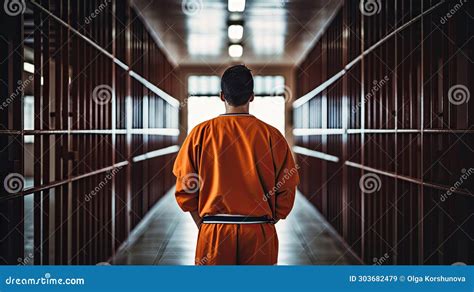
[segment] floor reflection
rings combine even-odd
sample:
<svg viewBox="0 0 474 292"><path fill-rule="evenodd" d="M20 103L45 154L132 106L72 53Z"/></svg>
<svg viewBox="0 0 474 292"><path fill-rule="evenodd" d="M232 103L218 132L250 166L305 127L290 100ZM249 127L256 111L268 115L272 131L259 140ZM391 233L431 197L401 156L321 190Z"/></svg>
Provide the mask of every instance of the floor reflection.
<svg viewBox="0 0 474 292"><path fill-rule="evenodd" d="M189 215L181 212L175 201L173 194L169 193L161 200L153 211L151 218L144 231L131 243L114 257L111 264L154 265L194 265L194 254L197 238L197 229ZM288 218L279 222L277 228L280 244L279 265L334 265L355 264L359 263L351 255L336 239L328 225L317 211L302 195L298 194L294 209Z"/></svg>

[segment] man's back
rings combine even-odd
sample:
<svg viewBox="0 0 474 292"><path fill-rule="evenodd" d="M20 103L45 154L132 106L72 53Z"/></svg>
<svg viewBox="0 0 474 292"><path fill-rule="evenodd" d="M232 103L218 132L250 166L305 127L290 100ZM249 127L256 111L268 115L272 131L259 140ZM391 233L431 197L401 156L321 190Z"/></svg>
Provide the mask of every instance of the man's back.
<svg viewBox="0 0 474 292"><path fill-rule="evenodd" d="M194 128L183 143L175 161L173 172L176 177L176 198L179 205L184 211L189 211L199 229L198 241L196 249L196 264L217 265L252 264L267 265L276 264L278 255L278 239L274 224L287 216L293 206L296 186L299 181L298 172L286 140L276 129L266 124L249 114L249 105L254 99L253 89L254 85L252 71L243 65L237 65L226 69L221 80L221 100L225 103L226 114L200 124Z"/></svg>
<svg viewBox="0 0 474 292"><path fill-rule="evenodd" d="M265 216L276 220L285 218L293 205L294 186L298 180L297 168L294 164L286 140L277 129L248 114L226 114L200 124L194 128L183 145L184 148L189 148L186 155L192 150L192 165L178 162L184 159L178 156L174 170L175 176L183 178L177 189L177 200L185 211L193 211L196 205L201 217L208 215L225 214L255 216ZM196 186L199 179L199 197L197 206L191 194ZM291 186L289 195L284 189L276 189L277 182L281 186L287 184ZM276 198L278 192L278 206Z"/></svg>

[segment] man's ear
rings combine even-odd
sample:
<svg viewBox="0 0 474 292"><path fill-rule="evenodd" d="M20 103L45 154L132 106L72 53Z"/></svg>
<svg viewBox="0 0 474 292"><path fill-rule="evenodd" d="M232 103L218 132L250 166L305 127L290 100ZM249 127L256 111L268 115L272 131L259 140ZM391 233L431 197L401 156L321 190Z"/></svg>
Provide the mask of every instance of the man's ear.
<svg viewBox="0 0 474 292"><path fill-rule="evenodd" d="M223 92L221 90L220 97L221 101L225 102L225 100Z"/></svg>
<svg viewBox="0 0 474 292"><path fill-rule="evenodd" d="M249 102L253 102L254 100L254 96L255 98L254 93L252 93L250 98L249 101Z"/></svg>

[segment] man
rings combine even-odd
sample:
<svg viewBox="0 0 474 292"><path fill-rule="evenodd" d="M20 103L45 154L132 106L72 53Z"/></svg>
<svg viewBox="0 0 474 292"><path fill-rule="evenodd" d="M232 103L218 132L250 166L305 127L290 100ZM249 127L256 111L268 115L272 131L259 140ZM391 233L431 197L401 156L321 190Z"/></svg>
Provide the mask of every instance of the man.
<svg viewBox="0 0 474 292"><path fill-rule="evenodd" d="M299 181L298 172L286 140L277 129L259 120L249 113L249 104L254 98L253 88L254 84L251 71L243 65L237 65L226 70L221 79L221 100L225 103L226 113L196 126L184 141L175 161L173 172L177 178L176 187L176 199L182 210L190 212L199 229L198 241L196 251L196 265L234 265L243 264L272 265L277 263L278 251L278 240L274 224L279 220L286 218L294 203L295 189Z"/></svg>

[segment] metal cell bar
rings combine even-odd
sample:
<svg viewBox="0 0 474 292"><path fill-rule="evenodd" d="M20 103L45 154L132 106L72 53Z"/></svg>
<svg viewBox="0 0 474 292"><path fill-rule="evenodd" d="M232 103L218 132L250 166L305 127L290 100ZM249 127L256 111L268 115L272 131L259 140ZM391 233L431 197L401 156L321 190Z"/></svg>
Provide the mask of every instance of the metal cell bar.
<svg viewBox="0 0 474 292"><path fill-rule="evenodd" d="M43 120L42 113L41 79L42 73L41 47L42 47L41 30L35 30L34 35L34 44L35 48L34 53L34 63L35 67L34 76L34 129L41 129L41 121ZM34 174L34 185L40 185L42 176L41 170L42 160L42 143L41 139L37 139L34 143L34 164L33 168ZM41 264L42 260L41 258L42 248L41 242L42 240L42 233L40 228L34 228L33 233L34 233L33 244L33 259L35 264ZM34 226L41 226L42 214L43 213L42 206L42 196L40 191L33 194L34 198L33 217ZM41 27L41 20L42 16L40 12L35 10L34 17L34 23L35 27Z"/></svg>
<svg viewBox="0 0 474 292"><path fill-rule="evenodd" d="M86 130L82 129L60 130L48 129L50 130L0 130L0 134L13 135L90 135L123 135L127 134L127 130L123 129L92 129ZM133 135L140 135L144 134L148 135L169 136L179 136L180 130L176 128L149 128L147 129L130 129L130 133Z"/></svg>
<svg viewBox="0 0 474 292"><path fill-rule="evenodd" d="M71 32L75 34L90 45L103 54L107 57L113 60L114 63L120 66L123 70L128 71L129 75L162 98L171 105L175 107L179 107L180 103L179 101L155 85L147 80L137 73L131 70L130 67L103 48L98 44L72 27L66 22L52 13L34 0L29 0L31 3L40 9L46 14L60 24L66 27Z"/></svg>
<svg viewBox="0 0 474 292"><path fill-rule="evenodd" d="M93 176L110 171L116 168L120 168L125 166L129 164L129 161L122 161L110 166L106 167L92 171L73 177L69 177L68 179L56 181L31 188L26 189L13 195L8 195L0 197L0 202L7 201L11 199L20 197L37 192L46 190L54 188L68 184L78 180ZM131 161L141 161L161 156L175 153L178 148L179 150L179 145L173 145L163 149L152 151L148 153L131 158Z"/></svg>
<svg viewBox="0 0 474 292"><path fill-rule="evenodd" d="M325 135L342 135L346 133L349 134L359 134L363 133L372 134L383 134L406 133L417 133L446 134L474 134L474 130L470 129L463 130L453 129L396 129L398 128L390 129L339 129L309 128L297 128L293 129L293 136L302 136Z"/></svg>
<svg viewBox="0 0 474 292"><path fill-rule="evenodd" d="M468 190L462 189L460 188L453 190L449 187L424 181L411 177L400 175L400 174L383 171L378 169L369 167L356 163L349 161L345 161L345 164L352 167L362 169L371 172L394 178L402 180L416 184L425 186L445 191L450 191L454 194L466 195L467 196L474 197L474 195Z"/></svg>
<svg viewBox="0 0 474 292"><path fill-rule="evenodd" d="M42 89L42 102L41 109L42 113L41 126L41 130L48 130L50 127L50 83L50 40L48 37L50 34L50 23L49 19L43 19L42 28L42 62L41 66L43 82ZM41 244L42 264L47 266L50 262L50 255L49 250L50 240L49 236L50 218L50 190L42 190L42 229ZM42 184L48 184L50 181L50 137L46 136L41 136L42 152L41 154L43 158L42 165ZM50 7L50 0L42 0L43 5ZM35 136L35 139L40 140L39 137Z"/></svg>
<svg viewBox="0 0 474 292"><path fill-rule="evenodd" d="M72 108L80 109L80 93L79 95L80 87L80 64L80 42L78 38L73 35L72 37L71 56L71 66L72 76L78 76L79 78L75 79L71 84L71 102ZM80 211L76 212L74 210L80 210L80 203L79 196L73 196L71 199L71 208L73 213L71 220L71 256L68 260L68 264L79 264L79 259L76 255L79 249L80 229L81 227L79 219ZM71 147L72 161L73 165L77 163L78 156L77 152L81 138L75 137L71 137ZM71 14L71 20L73 24L77 24L79 19L83 19L84 17L80 8L80 3L78 2L72 4L71 9L78 12ZM79 125L79 116L77 111L71 111L71 122L70 129L77 129ZM80 194L80 182L76 181L71 183L72 192L75 194ZM70 173L72 176L76 176L80 173L78 167L74 167Z"/></svg>
<svg viewBox="0 0 474 292"><path fill-rule="evenodd" d="M392 37L398 34L404 29L408 27L417 21L425 15L431 12L445 2L442 0L419 15L404 24L385 36L376 43L367 49L360 55L347 64L343 69L332 76L310 92L303 96L299 98L293 103L293 107L295 108L299 107L322 92L343 76L355 65L363 60L363 56L367 55L376 49L383 44Z"/></svg>
<svg viewBox="0 0 474 292"><path fill-rule="evenodd" d="M9 107L8 119L1 117L0 142L17 141L7 157L2 154L2 164L13 157L15 162L6 164L4 171L23 173L23 135L34 136L34 186L15 193L3 195L0 199L0 210L15 210L15 214L4 212L12 222L23 222L23 198L31 193L34 198L34 264L89 264L108 259L119 244L125 240L131 230L172 183L169 166L177 150L178 116L170 116L179 104L171 95L177 82L176 76L170 74L173 68L160 51L143 24L131 9L128 2L114 1L99 15L87 19L96 8L95 0L75 2L56 0L28 1L36 27L32 44L35 80L34 86L35 108L34 130L23 130L22 99L18 98ZM17 238L13 236L6 242L2 242L2 249L15 257L0 254L6 263L13 263L23 256L22 235ZM97 85L111 85L114 93L110 104L99 104L90 97ZM19 52L8 64L8 70L15 68L21 76L23 46L21 42L22 33L4 35L5 31L0 28L3 39L18 38ZM145 108L167 122L158 127L144 122L150 116L141 104L152 96L161 101ZM128 169L115 177L86 204L84 198L111 173L124 167ZM11 84L17 84L16 75L11 72L3 73L7 67L0 66L3 76L8 76L5 96L14 91ZM20 23L3 25L7 18L1 17L2 27L23 27ZM2 231L11 232L13 227L2 224ZM115 80L125 78L129 82L118 85ZM134 65L133 70L118 58ZM10 48L0 47L7 56ZM140 174L140 182L132 173ZM24 17L18 17L15 21L22 21ZM14 226L24 229L21 223ZM161 176L155 177L157 170ZM89 22L81 23L86 18Z"/></svg>
<svg viewBox="0 0 474 292"><path fill-rule="evenodd" d="M340 15L334 18L326 31L298 68L297 92L307 100L299 99L294 108L294 121L295 151L299 161L308 162L300 170L301 190L322 212L333 226L367 264L387 252L391 255L386 263L401 264L451 263L462 259L469 263L473 257L465 250L471 240L463 233L449 234L452 229L471 215L466 207L473 203L472 184L464 178L472 171L472 157L473 126L469 119L473 106L455 106L446 98L449 87L458 84L470 85L469 72L464 64L468 63L465 47L470 36L463 26L469 18L459 14L441 26L435 22L452 7L447 1L423 2L409 0L383 3L381 11L377 15L363 16L356 2L346 1L342 10L342 22ZM360 186L365 175L374 175L379 178L380 190L375 194L366 194ZM350 74L336 75L348 68L339 68L347 57L353 58ZM373 82L385 76L389 78L382 88L373 92ZM312 116L321 117L322 123L314 123ZM341 207L352 203L350 212ZM319 85L310 94L311 83ZM360 52L352 49L351 45L360 46ZM347 26L349 31L342 36L342 32ZM440 214L438 203L444 212ZM455 201L464 201L456 206ZM351 108L352 114L346 115Z"/></svg>
<svg viewBox="0 0 474 292"><path fill-rule="evenodd" d="M321 159L324 160L337 163L340 160L339 157L327 154L322 152L316 151L303 147L298 146L294 146L293 149L295 153L303 155Z"/></svg>
<svg viewBox="0 0 474 292"><path fill-rule="evenodd" d="M54 116L55 128L62 128L61 117L61 102L60 97L63 96L61 77L61 49L57 50L59 44L63 44L63 33L59 23L54 23L55 41L56 50L53 56L55 63L54 73L56 77L54 80L60 84L55 84ZM61 260L62 250L64 247L61 240L64 235L62 226L62 205L63 207L62 188L56 188L54 191L54 205L55 209L54 224L56 232L55 231L54 242L54 264L58 265L63 263ZM62 180L61 163L60 156L61 158L61 151L62 137L55 137L54 147L55 151L54 158L55 156L54 173L55 180ZM60 13L61 5L61 0L54 0L54 6L58 14Z"/></svg>
<svg viewBox="0 0 474 292"><path fill-rule="evenodd" d="M2 58L0 65L0 107L3 112L0 116L0 128L5 129L18 130L23 129L22 111L23 105L23 85L30 84L31 79L23 79L22 72L24 59L22 53L24 49L23 40L23 28L24 18L23 14L12 17L6 13L6 9L0 9L0 37L4 40L0 42L0 54ZM0 263L5 264L18 264L18 259L24 259L23 233L24 229L24 199L0 203L0 213L4 215L0 219ZM0 172L0 176L3 182L0 186L2 192L6 192L5 181L9 176L11 182L13 178L21 178L24 173L24 157L23 150L24 139L23 135L0 135L0 157L2 165Z"/></svg>
<svg viewBox="0 0 474 292"><path fill-rule="evenodd" d="M61 116L61 129L69 129L69 115L70 111L69 104L70 93L69 80L69 72L70 62L69 57L70 45L69 30L62 26L60 26L61 41L60 58L61 94L61 106L57 112L56 110L56 115ZM70 216L70 208L69 204L71 199L70 184L63 184L61 192L61 231L62 235L61 242L61 248L60 263L64 264L68 262L68 254L70 247L69 224ZM60 156L62 160L62 169L61 178L67 178L69 175L69 136L63 137L61 139L60 150ZM62 19L68 22L70 22L69 16L70 2L64 2L59 5L61 6L60 13Z"/></svg>

